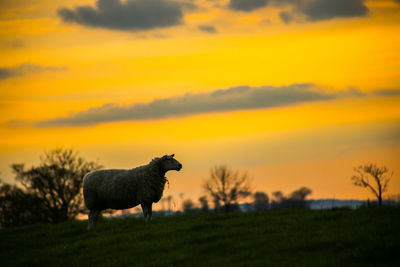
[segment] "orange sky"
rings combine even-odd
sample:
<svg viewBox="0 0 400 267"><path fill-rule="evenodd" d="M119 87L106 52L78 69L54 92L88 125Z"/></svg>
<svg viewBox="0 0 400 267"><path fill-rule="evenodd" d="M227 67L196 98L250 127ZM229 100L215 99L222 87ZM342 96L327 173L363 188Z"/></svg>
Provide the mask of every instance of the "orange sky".
<svg viewBox="0 0 400 267"><path fill-rule="evenodd" d="M350 4L344 5L342 0L279 1L209 0L150 0L120 1L114 0L56 1L0 0L0 178L7 182L14 182L9 164L20 162L36 164L43 151L59 147L74 148L89 160L98 160L108 168L129 168L149 162L153 157L174 153L184 166L182 172L169 174L170 185L164 195L172 194L179 204L181 193L196 200L203 193L201 187L211 167L217 164L225 164L248 173L252 179L253 189L270 193L279 189L287 194L303 185L313 189L312 198L373 198L367 190L352 186L350 180L353 167L370 161L387 166L395 173L390 186L390 194L400 193L400 3L390 0L347 0ZM85 6L93 12L94 19L79 11L79 6Z"/></svg>

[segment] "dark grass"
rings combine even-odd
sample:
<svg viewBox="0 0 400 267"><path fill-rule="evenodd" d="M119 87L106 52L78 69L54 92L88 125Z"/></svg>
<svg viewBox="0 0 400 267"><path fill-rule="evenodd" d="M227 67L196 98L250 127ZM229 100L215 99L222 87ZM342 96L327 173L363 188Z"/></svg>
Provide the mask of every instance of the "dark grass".
<svg viewBox="0 0 400 267"><path fill-rule="evenodd" d="M273 265L318 266L322 265L335 266L400 266L400 207L391 207L351 210L275 210L257 213L221 213L195 214L167 217L157 217L147 225L140 219L134 218L103 220L98 223L96 230L89 233L86 229L86 221L69 222L53 225L34 225L0 230L0 250L1 266L260 266Z"/></svg>

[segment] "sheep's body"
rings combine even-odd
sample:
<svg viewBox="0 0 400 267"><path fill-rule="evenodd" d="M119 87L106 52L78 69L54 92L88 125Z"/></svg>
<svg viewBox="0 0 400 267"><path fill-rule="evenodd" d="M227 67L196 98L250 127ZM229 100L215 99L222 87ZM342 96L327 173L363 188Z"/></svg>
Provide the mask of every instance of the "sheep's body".
<svg viewBox="0 0 400 267"><path fill-rule="evenodd" d="M94 228L98 216L101 211L105 209L125 209L134 207L140 204L142 205L144 215L146 220L151 219L151 209L152 203L158 202L161 198L167 180L164 175L168 170L173 169L179 170L182 166L179 162L172 158L174 156L163 156L165 157L153 159L149 164L128 170L120 169L99 170L90 173L85 176L83 183L83 189L85 204L90 211L89 216L89 229ZM166 160L172 160L177 163L173 167L164 166Z"/></svg>
<svg viewBox="0 0 400 267"><path fill-rule="evenodd" d="M153 170L147 165L129 170L118 170L114 169L108 170L101 170L90 173L84 179L84 196L86 206L90 209L98 209L102 210L110 208L111 209L125 209L134 207L142 203L149 203L158 202L162 195L166 179L159 171Z"/></svg>

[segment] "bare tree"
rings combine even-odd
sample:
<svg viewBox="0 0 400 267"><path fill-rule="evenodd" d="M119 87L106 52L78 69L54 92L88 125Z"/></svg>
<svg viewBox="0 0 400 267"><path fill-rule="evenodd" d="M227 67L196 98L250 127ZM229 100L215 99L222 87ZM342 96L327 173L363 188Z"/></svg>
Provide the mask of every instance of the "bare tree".
<svg viewBox="0 0 400 267"><path fill-rule="evenodd" d="M43 207L49 215L49 221L56 222L74 218L81 212L83 207L82 202L82 181L85 174L102 166L94 162L88 162L71 149L56 149L51 151L47 152L42 156L40 165L26 170L23 164L13 164L11 167L16 175L16 179L24 187L26 192L34 196L38 199Z"/></svg>
<svg viewBox="0 0 400 267"><path fill-rule="evenodd" d="M238 171L234 171L224 165L213 167L210 171L210 178L204 183L203 187L207 193L211 196L215 204L218 205L223 204L225 211L231 211L234 205L237 204L240 199L248 196L251 194L250 187L248 179L247 174L239 175Z"/></svg>
<svg viewBox="0 0 400 267"><path fill-rule="evenodd" d="M354 185L357 186L368 188L371 190L378 200L379 206L383 205L382 204L382 194L387 191L389 182L393 176L393 172L390 173L386 166L378 167L376 164L370 163L358 166L357 168L354 168L354 170L357 174L352 176L351 179Z"/></svg>

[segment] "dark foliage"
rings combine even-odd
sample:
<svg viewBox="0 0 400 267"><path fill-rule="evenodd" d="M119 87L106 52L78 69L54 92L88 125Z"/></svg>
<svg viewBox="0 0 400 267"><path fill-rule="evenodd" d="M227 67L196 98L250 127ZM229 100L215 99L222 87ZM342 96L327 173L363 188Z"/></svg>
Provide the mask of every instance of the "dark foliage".
<svg viewBox="0 0 400 267"><path fill-rule="evenodd" d="M33 223L38 222L47 222L49 215L46 209L44 209L39 200L33 194L26 193L15 185L6 184L2 183L0 186L0 224L1 228L2 228L14 225L21 225Z"/></svg>
<svg viewBox="0 0 400 267"><path fill-rule="evenodd" d="M201 196L199 199L200 206L200 210L203 212L208 212L209 210L208 200L206 196Z"/></svg>
<svg viewBox="0 0 400 267"><path fill-rule="evenodd" d="M307 196L311 194L312 190L306 187L302 187L297 190L293 191L290 195L286 196L280 191L273 192L272 195L274 196L274 200L271 205L272 208L307 208L307 204L306 200Z"/></svg>
<svg viewBox="0 0 400 267"><path fill-rule="evenodd" d="M267 194L263 192L255 192L253 195L253 203L255 210L260 211L267 210L269 206L269 198Z"/></svg>
<svg viewBox="0 0 400 267"><path fill-rule="evenodd" d="M12 225L39 222L45 221L55 223L75 218L79 213L84 211L82 192L82 185L83 177L89 172L102 167L94 162L88 162L72 150L55 149L44 154L41 158L41 163L26 170L24 164L14 164L11 166L16 176L16 181L23 185L23 190L13 186L3 185L2 192L4 210L2 210L1 216L6 225Z"/></svg>
<svg viewBox="0 0 400 267"><path fill-rule="evenodd" d="M185 213L189 213L194 211L195 208L194 205L193 201L191 199L187 199L185 200L184 200L182 204L182 208Z"/></svg>

